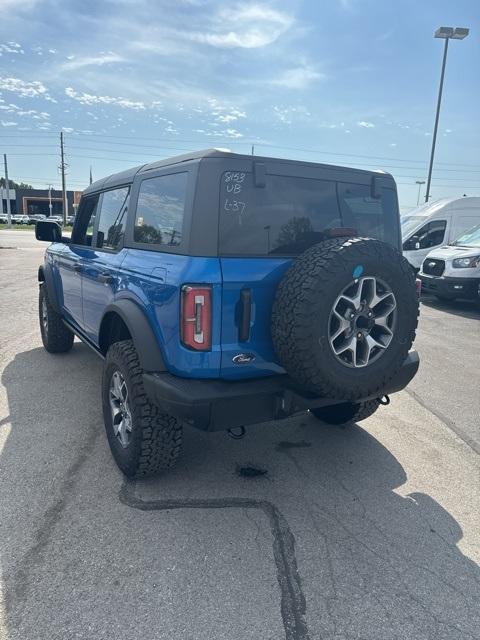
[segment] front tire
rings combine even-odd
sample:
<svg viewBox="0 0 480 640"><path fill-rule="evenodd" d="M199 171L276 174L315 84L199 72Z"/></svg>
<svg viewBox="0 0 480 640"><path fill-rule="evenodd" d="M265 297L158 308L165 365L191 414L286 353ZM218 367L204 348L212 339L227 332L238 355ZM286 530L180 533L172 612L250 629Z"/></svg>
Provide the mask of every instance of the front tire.
<svg viewBox="0 0 480 640"><path fill-rule="evenodd" d="M42 341L45 349L51 353L64 353L69 351L72 347L74 339L74 335L65 325L60 314L55 311L50 302L47 289L45 283L41 283L39 291L39 318Z"/></svg>
<svg viewBox="0 0 480 640"><path fill-rule="evenodd" d="M181 455L183 425L173 416L164 413L149 401L143 385L142 370L137 353L131 340L114 343L108 350L105 361L102 382L102 400L104 420L108 440L112 454L120 470L128 477L144 477L151 476L173 467Z"/></svg>
<svg viewBox="0 0 480 640"><path fill-rule="evenodd" d="M358 403L345 403L312 409L309 410L316 418L330 425L341 425L358 422L366 419L375 413L381 402L377 399L367 401Z"/></svg>

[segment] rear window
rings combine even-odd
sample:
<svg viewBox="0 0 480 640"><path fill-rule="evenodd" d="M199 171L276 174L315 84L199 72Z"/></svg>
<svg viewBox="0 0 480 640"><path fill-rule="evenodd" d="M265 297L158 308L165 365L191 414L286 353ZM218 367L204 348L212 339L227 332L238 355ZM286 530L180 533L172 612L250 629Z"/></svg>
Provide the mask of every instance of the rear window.
<svg viewBox="0 0 480 640"><path fill-rule="evenodd" d="M221 255L279 255L294 256L328 236L328 230L341 227L355 228L360 235L377 238L398 246L398 210L396 192L390 189L382 189L382 198L373 199L368 186L298 177L267 175L265 187L255 187L252 173L226 171L222 176L220 190L219 251Z"/></svg>

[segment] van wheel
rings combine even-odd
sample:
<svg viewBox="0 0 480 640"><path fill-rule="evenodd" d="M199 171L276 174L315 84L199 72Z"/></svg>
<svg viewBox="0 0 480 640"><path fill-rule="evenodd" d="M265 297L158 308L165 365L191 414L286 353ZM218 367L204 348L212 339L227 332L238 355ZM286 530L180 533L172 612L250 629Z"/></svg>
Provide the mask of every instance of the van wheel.
<svg viewBox="0 0 480 640"><path fill-rule="evenodd" d="M56 312L49 301L46 285L42 283L39 289L39 319L41 336L43 345L46 350L51 353L64 353L69 351L72 347L74 339L74 335L63 323L61 315Z"/></svg>
<svg viewBox="0 0 480 640"><path fill-rule="evenodd" d="M328 424L335 425L340 425L362 421L374 414L380 405L379 399L376 399L358 403L346 403L312 409L309 410L316 418Z"/></svg>
<svg viewBox="0 0 480 640"><path fill-rule="evenodd" d="M121 471L128 477L147 477L173 467L181 454L183 425L174 417L161 412L160 408L149 402L143 385L142 370L137 353L131 339L111 344L105 359L102 381L102 400L104 420L108 441L114 458Z"/></svg>

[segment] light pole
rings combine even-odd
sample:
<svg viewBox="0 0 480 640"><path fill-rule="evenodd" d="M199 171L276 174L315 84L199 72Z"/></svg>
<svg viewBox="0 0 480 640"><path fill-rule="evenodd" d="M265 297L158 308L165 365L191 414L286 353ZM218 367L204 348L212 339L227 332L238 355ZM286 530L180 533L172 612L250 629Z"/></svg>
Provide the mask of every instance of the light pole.
<svg viewBox="0 0 480 640"><path fill-rule="evenodd" d="M52 215L52 200L51 191L52 187L50 184L48 188L49 206L49 217L53 216Z"/></svg>
<svg viewBox="0 0 480 640"><path fill-rule="evenodd" d="M437 104L432 144L426 190L425 202L428 202L430 195L430 189L434 157L437 133L440 109L443 87L445 69L448 49L448 43L450 39L455 39L462 40L470 33L468 28L439 27L436 31L434 35L435 38L441 38L445 40L440 82Z"/></svg>
<svg viewBox="0 0 480 640"><path fill-rule="evenodd" d="M420 185L418 186L417 203L417 207L419 204L421 189L421 185L425 184L425 181L416 180L416 184Z"/></svg>

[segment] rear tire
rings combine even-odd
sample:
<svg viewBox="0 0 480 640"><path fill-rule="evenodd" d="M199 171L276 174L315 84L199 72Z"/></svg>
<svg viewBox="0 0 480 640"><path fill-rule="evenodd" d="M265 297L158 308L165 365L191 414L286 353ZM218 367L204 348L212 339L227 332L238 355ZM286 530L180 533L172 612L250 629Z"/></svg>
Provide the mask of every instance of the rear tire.
<svg viewBox="0 0 480 640"><path fill-rule="evenodd" d="M45 349L51 353L64 353L69 351L72 347L74 339L74 335L66 326L62 320L62 316L56 312L49 301L48 292L45 283L41 283L39 291L39 318L42 341Z"/></svg>
<svg viewBox="0 0 480 640"><path fill-rule="evenodd" d="M350 423L355 423L366 419L375 413L381 402L377 399L367 401L358 403L346 403L312 409L309 410L316 418L328 424L335 425L342 425Z"/></svg>
<svg viewBox="0 0 480 640"><path fill-rule="evenodd" d="M144 477L151 476L173 467L181 455L183 425L173 416L164 413L149 401L144 388L140 361L131 339L111 344L105 359L102 383L102 402L105 427L112 454L120 470L128 477Z"/></svg>

